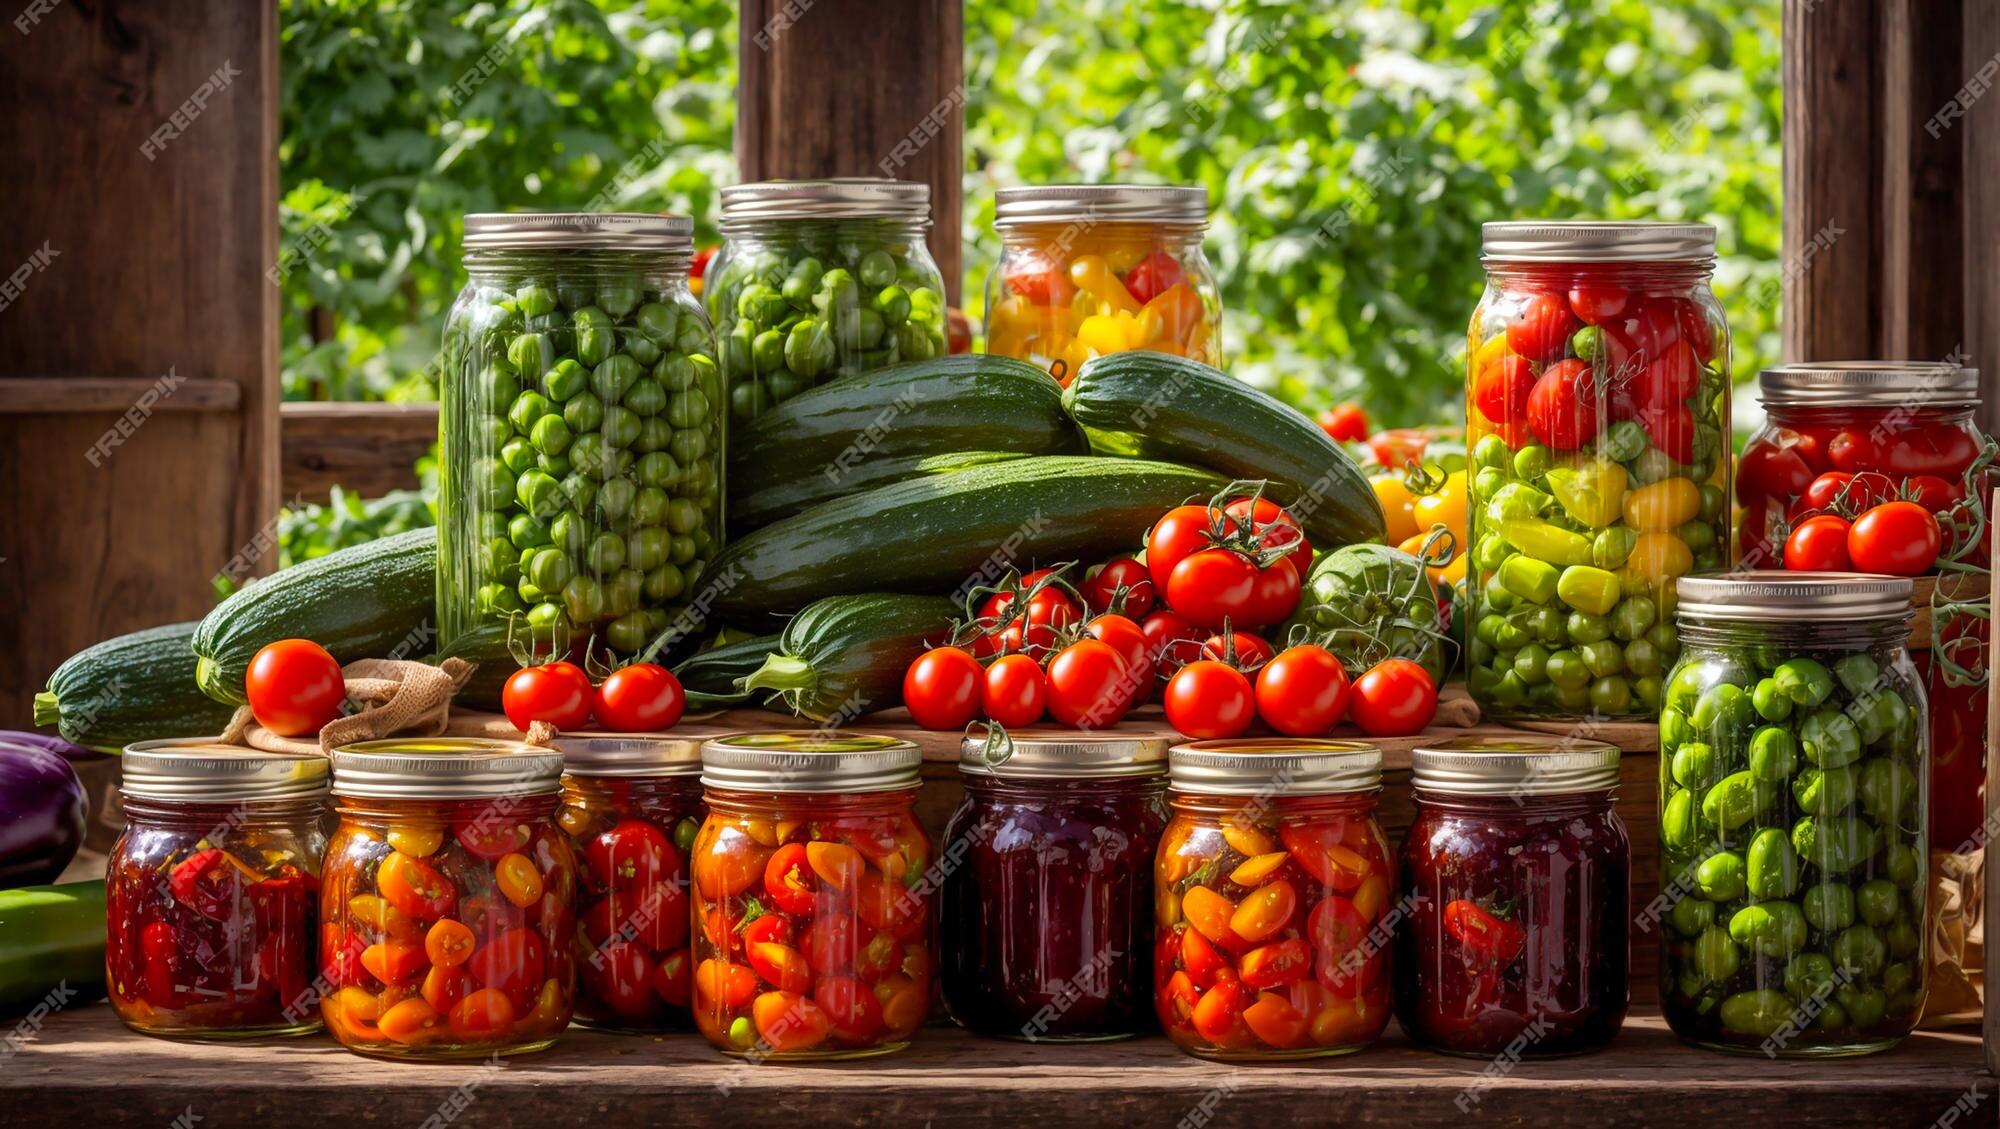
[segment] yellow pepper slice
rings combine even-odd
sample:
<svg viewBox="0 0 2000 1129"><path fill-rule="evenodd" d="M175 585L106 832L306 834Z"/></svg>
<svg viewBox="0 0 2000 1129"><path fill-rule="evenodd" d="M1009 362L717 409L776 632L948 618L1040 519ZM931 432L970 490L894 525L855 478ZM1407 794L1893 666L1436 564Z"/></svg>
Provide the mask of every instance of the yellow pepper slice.
<svg viewBox="0 0 2000 1129"><path fill-rule="evenodd" d="M1627 522L1642 532L1662 532L1673 529L1695 518L1700 513L1701 501L1700 489L1690 478L1674 477L1659 481L1630 492L1624 499L1623 512Z"/></svg>
<svg viewBox="0 0 2000 1129"><path fill-rule="evenodd" d="M1680 538L1670 533L1654 531L1641 534L1619 574L1628 592L1637 593L1656 589L1666 581L1688 574L1693 568L1692 552Z"/></svg>
<svg viewBox="0 0 2000 1129"><path fill-rule="evenodd" d="M1079 256L1070 266L1071 281L1082 291L1111 306L1113 310L1136 316L1140 306L1109 266L1103 257L1095 254Z"/></svg>
<svg viewBox="0 0 2000 1129"><path fill-rule="evenodd" d="M1575 468L1559 467L1550 469L1547 476L1551 491L1563 508L1575 519L1591 529L1602 529L1616 520L1627 497L1628 474L1622 465L1608 461L1592 461Z"/></svg>

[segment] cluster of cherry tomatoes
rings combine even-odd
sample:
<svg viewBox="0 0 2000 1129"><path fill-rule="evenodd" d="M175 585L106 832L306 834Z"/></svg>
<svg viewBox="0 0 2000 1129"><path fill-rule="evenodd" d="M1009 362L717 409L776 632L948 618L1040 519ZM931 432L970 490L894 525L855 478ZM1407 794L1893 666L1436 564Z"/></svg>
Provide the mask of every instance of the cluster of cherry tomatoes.
<svg viewBox="0 0 2000 1129"><path fill-rule="evenodd" d="M525 732L534 721L546 721L562 732L586 728L594 720L598 727L618 732L649 732L669 729L679 721L685 710L685 692L678 678L665 667L652 663L633 663L614 670L594 687L584 669L571 662L558 661L518 669L505 682L502 694L503 711L515 727Z"/></svg>

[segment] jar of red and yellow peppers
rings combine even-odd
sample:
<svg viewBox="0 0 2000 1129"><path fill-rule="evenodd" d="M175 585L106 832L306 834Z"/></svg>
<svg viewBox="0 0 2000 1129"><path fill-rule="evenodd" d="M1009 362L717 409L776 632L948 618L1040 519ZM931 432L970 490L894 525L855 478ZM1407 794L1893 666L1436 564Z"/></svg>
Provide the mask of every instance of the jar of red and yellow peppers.
<svg viewBox="0 0 2000 1129"><path fill-rule="evenodd" d="M577 1022L597 1028L642 1032L687 1028L691 1021L692 962L687 858L705 811L700 792L700 742L693 738L628 737L562 738L555 743L564 758L563 801L556 820L569 837L580 868Z"/></svg>
<svg viewBox="0 0 2000 1129"><path fill-rule="evenodd" d="M1292 1059L1356 1051L1379 1036L1390 1015L1389 942L1392 871L1386 842L1374 815L1382 765L1379 749L1362 743L1322 740L1199 741L1170 751L1170 802L1174 813L1161 841L1155 869L1156 936L1154 974L1156 1011L1170 1039L1190 1054L1224 1060Z"/></svg>
<svg viewBox="0 0 2000 1129"><path fill-rule="evenodd" d="M1467 391L1471 534L1469 689L1489 717L1640 717L1657 710L1663 674L1679 651L1671 620L1674 578L1725 563L1728 554L1729 420L1728 333L1709 284L1716 240L1711 225L1581 221L1488 223L1483 230L1487 288L1470 322Z"/></svg>
<svg viewBox="0 0 2000 1129"><path fill-rule="evenodd" d="M1216 280L1200 244L1207 224L1207 190L1184 186L1074 185L1006 187L996 193L995 225L1002 239L1001 257L987 284L987 353L1023 358L1049 368L1065 384L1089 357L1137 349L1170 353L1221 366L1221 306Z"/></svg>
<svg viewBox="0 0 2000 1129"><path fill-rule="evenodd" d="M121 762L125 827L107 862L106 964L111 1007L129 1027L146 1034L211 1038L299 1034L320 1027L312 985L326 773L324 758L261 752L201 739L149 741L128 747Z"/></svg>
<svg viewBox="0 0 2000 1129"><path fill-rule="evenodd" d="M916 744L887 737L823 731L734 735L704 745L702 781L709 811L692 849L695 1024L718 1050L754 1061L860 1057L900 1050L929 1015L932 993L930 843L913 812L921 760Z"/></svg>
<svg viewBox="0 0 2000 1129"><path fill-rule="evenodd" d="M329 1032L350 1050L393 1058L483 1057L545 1049L568 1026L572 1014L576 963L575 870L571 846L555 825L562 761L557 751L519 743L465 738L375 740L337 749L332 758L338 825L328 846L323 873L321 970L327 986L321 1007Z"/></svg>

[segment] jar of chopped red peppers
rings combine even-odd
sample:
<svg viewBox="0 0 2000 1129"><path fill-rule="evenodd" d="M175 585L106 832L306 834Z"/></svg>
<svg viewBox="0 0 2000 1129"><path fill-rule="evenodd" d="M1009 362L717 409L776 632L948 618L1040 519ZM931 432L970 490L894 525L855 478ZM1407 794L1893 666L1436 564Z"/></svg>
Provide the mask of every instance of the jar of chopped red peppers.
<svg viewBox="0 0 2000 1129"><path fill-rule="evenodd" d="M1156 861L1155 1011L1171 1040L1188 1053L1221 1060L1295 1059L1357 1051L1380 1035L1389 1018L1388 937L1392 876L1386 842L1374 815L1380 779L1381 751L1365 743L1323 740L1265 739L1196 742L1170 750L1171 816Z"/></svg>
<svg viewBox="0 0 2000 1129"><path fill-rule="evenodd" d="M266 753L205 739L144 742L127 747L121 765L125 827L107 863L106 961L111 1005L122 1021L137 1031L153 1035L216 1038L300 1034L320 1027L312 986L327 769L322 757Z"/></svg>
<svg viewBox="0 0 2000 1129"><path fill-rule="evenodd" d="M930 940L931 846L914 813L921 758L916 744L892 738L834 731L733 735L704 744L702 781L709 812L692 849L695 935L694 1015L697 1027L719 1050L754 1061L847 1058L901 1050L929 1013L934 970Z"/></svg>
<svg viewBox="0 0 2000 1129"><path fill-rule="evenodd" d="M1611 806L1619 772L1619 751L1610 745L1566 739L1465 739L1412 751L1415 816L1401 851L1404 921L1397 934L1396 1009L1401 1026L1418 1042L1441 1052L1483 1057L1504 1053L1540 1058L1596 1049L1616 1035L1628 1009L1630 847L1625 827Z"/></svg>
<svg viewBox="0 0 2000 1129"><path fill-rule="evenodd" d="M956 863L941 871L942 992L957 1023L981 1035L1030 1041L1099 1041L1125 1038L1151 1027L1146 955L1151 941L1153 856L1167 815L1165 801L1167 744L1164 739L1081 735L1056 738L1011 736L997 730L963 742L960 768L967 794L946 828L943 857Z"/></svg>
<svg viewBox="0 0 2000 1129"><path fill-rule="evenodd" d="M578 1022L592 1027L640 1032L687 1028L691 1023L692 963L686 858L705 812L700 790L700 741L686 738L619 737L560 739L555 744L564 756L563 803L557 818L580 861Z"/></svg>
<svg viewBox="0 0 2000 1129"><path fill-rule="evenodd" d="M555 825L563 758L557 751L520 743L466 738L372 740L333 753L333 788L340 820L327 849L323 873L321 970L328 987L321 1006L328 1030L342 1044L360 1053L397 1058L483 1057L544 1049L569 1025L575 999L575 868L570 844Z"/></svg>

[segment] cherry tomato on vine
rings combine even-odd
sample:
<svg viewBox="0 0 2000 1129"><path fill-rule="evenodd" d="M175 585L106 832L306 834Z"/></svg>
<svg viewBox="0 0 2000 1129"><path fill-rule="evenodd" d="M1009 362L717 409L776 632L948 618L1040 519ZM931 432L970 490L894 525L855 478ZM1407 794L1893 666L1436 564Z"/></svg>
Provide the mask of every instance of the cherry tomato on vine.
<svg viewBox="0 0 2000 1129"><path fill-rule="evenodd" d="M1251 632L1230 630L1225 634L1210 635L1202 644L1201 655L1203 659L1222 662L1248 674L1270 661L1274 654L1273 646L1262 637Z"/></svg>
<svg viewBox="0 0 2000 1129"><path fill-rule="evenodd" d="M1048 685L1047 706L1050 717L1063 726L1090 729L1113 727L1123 718L1134 699L1136 682L1117 649L1097 638L1083 638L1062 649L1050 660L1047 670Z"/></svg>
<svg viewBox="0 0 2000 1129"><path fill-rule="evenodd" d="M1243 734L1255 719L1256 713L1252 687L1245 675L1224 663L1204 659L1182 667L1168 682L1163 695L1163 703L1168 721L1179 732L1197 739L1231 738Z"/></svg>
<svg viewBox="0 0 2000 1129"><path fill-rule="evenodd" d="M1893 499L1895 492L1894 485L1886 475L1871 471L1854 474L1841 471L1830 471L1814 477L1799 499L1804 510L1824 511L1833 509L1838 504L1846 513L1857 513L1881 502Z"/></svg>
<svg viewBox="0 0 2000 1129"><path fill-rule="evenodd" d="M1135 619L1143 619L1156 603L1156 590L1147 566L1134 558L1120 557L1107 562L1085 581L1080 590L1089 609L1094 612L1115 611Z"/></svg>
<svg viewBox="0 0 2000 1129"><path fill-rule="evenodd" d="M1327 436L1337 442L1362 442L1369 436L1369 423L1365 411L1354 403L1342 403L1321 411L1316 421Z"/></svg>
<svg viewBox="0 0 2000 1129"><path fill-rule="evenodd" d="M1263 566L1235 549L1211 548L1192 554L1175 565L1166 590L1167 603L1192 624L1212 629L1223 627L1225 621L1251 628L1281 622L1297 608L1301 584L1297 570L1282 558Z"/></svg>
<svg viewBox="0 0 2000 1129"><path fill-rule="evenodd" d="M1793 571L1824 571L1841 572L1854 571L1848 548L1850 524L1846 519L1834 514L1824 514L1806 519L1790 532L1786 540L1783 552L1785 569Z"/></svg>
<svg viewBox="0 0 2000 1129"><path fill-rule="evenodd" d="M1126 667L1133 705L1143 701L1151 687L1154 668L1149 641L1143 628L1129 617L1115 614L1095 616L1085 627L1086 634L1111 646L1119 655Z"/></svg>
<svg viewBox="0 0 2000 1129"><path fill-rule="evenodd" d="M1175 669L1199 658L1204 633L1171 610L1161 609L1146 617L1141 627L1148 641L1148 653L1154 669L1162 671Z"/></svg>
<svg viewBox="0 0 2000 1129"><path fill-rule="evenodd" d="M1251 498L1240 498L1226 503L1224 513L1235 522L1232 528L1240 529L1246 526L1256 535L1260 547L1273 550L1291 546L1297 546L1280 558L1293 564L1303 580L1311 568L1313 550L1298 520L1286 509L1270 499L1259 496L1253 506Z"/></svg>
<svg viewBox="0 0 2000 1129"><path fill-rule="evenodd" d="M606 728L621 732L641 732L669 729L679 721L685 709L685 692L678 678L665 667L652 663L636 663L614 670L596 690L593 711L598 722Z"/></svg>
<svg viewBox="0 0 2000 1129"><path fill-rule="evenodd" d="M903 683L903 699L914 720L923 728L935 730L961 730L976 717L980 703L984 672L975 658L964 650L953 647L938 647L921 654L906 671Z"/></svg>
<svg viewBox="0 0 2000 1129"><path fill-rule="evenodd" d="M1349 702L1349 715L1370 736L1405 736L1415 734L1431 723L1436 711L1438 690L1429 672L1412 660L1392 658L1375 665L1354 681Z"/></svg>
<svg viewBox="0 0 2000 1129"><path fill-rule="evenodd" d="M1010 590L989 595L978 610L979 621L999 629L987 637L999 641L991 650L1023 651L1037 657L1043 656L1058 640L1059 632L1082 619L1082 610L1066 590L1044 582L1055 576L1055 569L1040 569L1022 576L1017 583L1019 593L1030 593L1025 613L1013 616L1016 593Z"/></svg>
<svg viewBox="0 0 2000 1129"><path fill-rule="evenodd" d="M1601 423L1591 371L1582 361L1572 359L1555 362L1544 371L1531 391L1527 406L1527 417L1530 430L1538 440L1555 450L1572 452L1596 436Z"/></svg>
<svg viewBox="0 0 2000 1129"><path fill-rule="evenodd" d="M1907 486L1912 496L1911 500L1932 513L1941 512L1957 504L1961 497L1960 486L1941 477L1932 475L1918 475L1907 479Z"/></svg>
<svg viewBox="0 0 2000 1129"><path fill-rule="evenodd" d="M1291 737L1313 737L1327 735L1347 713L1351 683L1340 660L1324 648L1310 643L1288 648L1269 660L1257 673L1254 691L1258 714L1272 728Z"/></svg>
<svg viewBox="0 0 2000 1129"><path fill-rule="evenodd" d="M585 672L575 664L560 661L519 669L509 676L502 690L503 709L510 722L524 733L533 721L546 721L560 730L582 729L589 721L594 691Z"/></svg>
<svg viewBox="0 0 2000 1129"><path fill-rule="evenodd" d="M1017 728L1033 724L1041 719L1046 708L1048 685L1045 673L1035 660L1024 654L1009 654L996 660L986 668L982 683L981 707L984 716L1003 727Z"/></svg>
<svg viewBox="0 0 2000 1129"><path fill-rule="evenodd" d="M245 696L259 724L280 736L299 736L314 733L339 716L346 696L340 665L327 650L309 639L286 639L270 643L258 650L245 673Z"/></svg>
<svg viewBox="0 0 2000 1129"><path fill-rule="evenodd" d="M1571 336L1580 326L1563 296L1551 292L1532 295L1508 324L1506 331L1508 346L1515 353L1537 364L1550 364L1562 358Z"/></svg>
<svg viewBox="0 0 2000 1129"><path fill-rule="evenodd" d="M1891 501L1873 507L1856 518L1847 536L1847 553L1855 568L1865 572L1905 576L1923 575L1935 564L1941 547L1942 535L1935 517L1920 505L1909 501Z"/></svg>
<svg viewBox="0 0 2000 1129"><path fill-rule="evenodd" d="M1174 567L1187 557L1210 547L1213 512L1210 507L1202 505L1181 505L1168 510L1149 531L1146 543L1146 565L1153 580L1156 598L1166 595L1168 582Z"/></svg>

